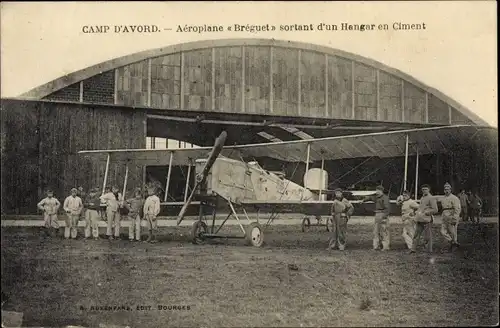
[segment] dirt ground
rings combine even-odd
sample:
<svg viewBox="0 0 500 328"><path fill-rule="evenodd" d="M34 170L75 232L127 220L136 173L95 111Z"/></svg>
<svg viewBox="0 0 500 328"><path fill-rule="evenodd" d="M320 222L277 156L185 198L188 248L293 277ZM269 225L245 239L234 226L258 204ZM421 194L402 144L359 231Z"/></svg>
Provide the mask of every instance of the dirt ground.
<svg viewBox="0 0 500 328"><path fill-rule="evenodd" d="M130 242L126 239L112 242L107 240L92 241L40 237L38 228L2 228L2 293L7 299L2 310L24 312L24 326L58 327L68 325L97 327L101 324L140 327L195 326L199 327L290 326L436 326L495 325L498 321L498 249L496 224L484 224L479 228L469 224L462 224L459 229L460 249L452 253L439 253L444 244L439 232L439 226L434 226L435 254L408 254L401 236L401 225L392 224L392 250L388 252L371 251L371 225L349 226L347 251L325 251L329 234L322 228L312 228L303 234L298 226L271 226L266 231L266 244L261 248L245 246L243 240L226 240L200 245L192 245L188 240L189 228L162 228L161 242L157 244ZM237 231L238 227L225 227L226 231ZM290 269L289 264L296 265L297 270Z"/></svg>

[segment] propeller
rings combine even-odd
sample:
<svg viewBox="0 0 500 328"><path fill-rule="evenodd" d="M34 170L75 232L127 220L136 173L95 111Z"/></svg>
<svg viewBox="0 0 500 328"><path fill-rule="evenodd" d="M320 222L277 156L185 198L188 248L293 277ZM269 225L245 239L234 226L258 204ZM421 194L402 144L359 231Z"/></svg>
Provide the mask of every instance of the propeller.
<svg viewBox="0 0 500 328"><path fill-rule="evenodd" d="M223 148L228 134L224 131L216 138L213 148L210 153L203 169L201 173L196 176L196 181L191 193L187 199L185 203L181 209L178 215L177 222L178 226L182 221L190 204L195 193L199 185L205 181L207 177L209 172Z"/></svg>

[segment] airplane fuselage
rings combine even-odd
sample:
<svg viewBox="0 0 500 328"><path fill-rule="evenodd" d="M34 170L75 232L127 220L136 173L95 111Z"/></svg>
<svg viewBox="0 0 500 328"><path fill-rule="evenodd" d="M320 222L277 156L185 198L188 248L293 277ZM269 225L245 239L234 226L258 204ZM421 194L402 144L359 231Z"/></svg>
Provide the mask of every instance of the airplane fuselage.
<svg viewBox="0 0 500 328"><path fill-rule="evenodd" d="M208 195L218 195L233 202L238 203L249 201L306 201L319 200L318 194L312 192L306 188L298 184L284 178L272 172L267 171L262 168L255 162L247 163L240 161L223 157L218 157L212 167L210 172L207 177L204 193ZM198 160L196 163L196 174L200 173L205 163L205 160Z"/></svg>

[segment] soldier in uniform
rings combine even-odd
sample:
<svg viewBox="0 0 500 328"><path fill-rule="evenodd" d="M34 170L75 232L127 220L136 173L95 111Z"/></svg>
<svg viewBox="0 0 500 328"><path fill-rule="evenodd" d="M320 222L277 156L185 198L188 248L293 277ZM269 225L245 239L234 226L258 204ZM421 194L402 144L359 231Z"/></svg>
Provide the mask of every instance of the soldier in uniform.
<svg viewBox="0 0 500 328"><path fill-rule="evenodd" d="M438 209L436 200L430 192L430 186L426 184L421 186L422 193L422 197L420 200L420 204L415 216L416 226L411 248L410 253L415 253L418 245L419 240L423 232L427 230L428 235L427 246L427 251L432 253L432 229L433 215L437 213Z"/></svg>
<svg viewBox="0 0 500 328"><path fill-rule="evenodd" d="M76 188L71 188L71 195L66 198L63 205L64 210L67 214L66 223L64 234L64 237L67 239L71 236L72 239L76 239L77 235L77 229L80 216L83 208L83 204L81 198L77 196L78 192Z"/></svg>
<svg viewBox="0 0 500 328"><path fill-rule="evenodd" d="M465 190L462 189L458 196L460 200L461 210L461 215L462 221L467 221L468 219L468 210L469 200L468 196L465 191Z"/></svg>
<svg viewBox="0 0 500 328"><path fill-rule="evenodd" d="M446 183L444 186L444 192L445 194L441 201L442 209L442 218L441 233L446 240L446 241L450 243L449 250L452 251L454 246L458 247L459 245L457 241L457 229L460 218L461 207L459 198L451 193L452 189L450 184Z"/></svg>
<svg viewBox="0 0 500 328"><path fill-rule="evenodd" d="M351 203L343 197L342 189L338 188L334 190L335 196L332 206L331 210L332 216L332 236L330 240L329 245L327 249L335 249L336 246L341 251L345 250L346 242L346 238L347 222L349 218L352 214L354 209Z"/></svg>
<svg viewBox="0 0 500 328"><path fill-rule="evenodd" d="M95 240L99 240L99 232L98 227L100 216L99 217L100 206L101 200L100 202L98 191L96 188L92 188L86 197L84 203L84 207L86 208L85 215L85 239L90 238L92 234L92 236Z"/></svg>
<svg viewBox="0 0 500 328"><path fill-rule="evenodd" d="M469 216L470 220L474 223L479 223L480 219L481 212L482 206L482 201L481 199L476 192L473 195L471 192L469 197L470 203L470 207Z"/></svg>
<svg viewBox="0 0 500 328"><path fill-rule="evenodd" d="M77 195L79 196L82 201L83 203L87 197L87 193L85 192L83 187L79 185ZM80 215L80 220L85 220L86 216L85 217L86 208L84 203L84 206Z"/></svg>
<svg viewBox="0 0 500 328"><path fill-rule="evenodd" d="M60 207L60 203L53 195L53 190L47 190L47 197L41 200L37 205L38 208L43 211L44 215L44 226L47 230L50 236L51 235L56 232L59 227L57 213Z"/></svg>
<svg viewBox="0 0 500 328"><path fill-rule="evenodd" d="M132 241L136 240L139 241L141 240L141 221L143 209L144 201L140 188L139 189L135 189L134 194L135 197L127 200L126 205L129 210L128 217L130 222L129 231L129 240Z"/></svg>
<svg viewBox="0 0 500 328"><path fill-rule="evenodd" d="M100 197L100 200L106 203L107 230L106 234L110 240L119 239L120 235L120 226L121 216L119 210L119 208L123 206L123 199L122 195L119 191L118 187L113 186L110 192L106 193ZM114 235L113 232L113 224L114 226Z"/></svg>
<svg viewBox="0 0 500 328"><path fill-rule="evenodd" d="M408 249L411 249L416 226L415 219L415 213L419 207L418 203L410 198L410 193L405 190L399 198L398 196L397 202L401 207L403 226L403 231L402 235L404 240L407 245Z"/></svg>
<svg viewBox="0 0 500 328"><path fill-rule="evenodd" d="M148 230L148 237L146 242L156 243L156 234L158 229L157 224L157 217L160 211L160 200L156 193L156 188L153 186L148 186L148 196L145 201L143 207L143 212L144 218L147 222Z"/></svg>
<svg viewBox="0 0 500 328"><path fill-rule="evenodd" d="M374 196L370 196L364 199L364 202L369 201L373 201L375 204L375 216L373 234L373 250L380 250L380 244L382 244L382 251L388 251L390 248L389 218L390 208L390 204L388 196L384 194L384 187L380 185L376 187L376 193Z"/></svg>

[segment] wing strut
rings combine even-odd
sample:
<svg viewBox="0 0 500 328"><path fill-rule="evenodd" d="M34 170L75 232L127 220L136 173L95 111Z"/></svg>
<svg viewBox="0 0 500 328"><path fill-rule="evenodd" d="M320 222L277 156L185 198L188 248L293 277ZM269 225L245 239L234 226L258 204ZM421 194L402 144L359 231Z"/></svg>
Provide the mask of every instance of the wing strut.
<svg viewBox="0 0 500 328"><path fill-rule="evenodd" d="M124 182L122 194L123 200L127 199L125 197L127 185L129 170L129 166L127 161L126 165L126 169Z"/></svg>
<svg viewBox="0 0 500 328"><path fill-rule="evenodd" d="M418 186L419 168L419 152L417 147L416 152L416 168L415 185L415 200L419 199L418 198Z"/></svg>
<svg viewBox="0 0 500 328"><path fill-rule="evenodd" d="M409 138L408 134L406 134L405 153L405 160L404 175L403 190L407 190L407 182L408 164L408 154L409 148L408 150L409 142Z"/></svg>
<svg viewBox="0 0 500 328"><path fill-rule="evenodd" d="M323 185L322 185L324 177L323 178L324 170L324 158L322 158L321 163L321 168L320 177L321 183L319 191L319 199L321 202L322 198Z"/></svg>
<svg viewBox="0 0 500 328"><path fill-rule="evenodd" d="M103 184L102 195L103 195L105 190L108 176L110 160L110 155L108 152L107 157L107 159L106 163L104 179Z"/></svg>
<svg viewBox="0 0 500 328"><path fill-rule="evenodd" d="M174 152L172 151L170 154L169 165L168 169L166 185L165 189L164 202L167 202L168 193L169 189L170 181L172 166Z"/></svg>
<svg viewBox="0 0 500 328"><path fill-rule="evenodd" d="M307 145L306 163L306 175L309 170L310 154L311 145L309 142ZM307 189L307 186L303 186L306 187Z"/></svg>
<svg viewBox="0 0 500 328"><path fill-rule="evenodd" d="M184 203L186 202L189 190L190 174L192 169L191 165L191 161L190 160L188 167L187 177L186 182L184 196Z"/></svg>

